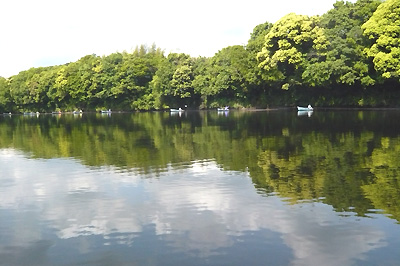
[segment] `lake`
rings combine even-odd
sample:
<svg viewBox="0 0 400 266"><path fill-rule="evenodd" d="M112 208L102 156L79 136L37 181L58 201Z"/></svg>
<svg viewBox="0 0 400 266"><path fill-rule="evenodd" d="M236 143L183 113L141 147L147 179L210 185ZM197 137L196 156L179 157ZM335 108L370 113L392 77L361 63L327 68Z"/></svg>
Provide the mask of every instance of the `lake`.
<svg viewBox="0 0 400 266"><path fill-rule="evenodd" d="M206 111L93 114L25 115L0 115L0 265L308 265L400 265L400 110L372 111L317 111L302 114L292 110L246 112L233 110L228 112Z"/></svg>

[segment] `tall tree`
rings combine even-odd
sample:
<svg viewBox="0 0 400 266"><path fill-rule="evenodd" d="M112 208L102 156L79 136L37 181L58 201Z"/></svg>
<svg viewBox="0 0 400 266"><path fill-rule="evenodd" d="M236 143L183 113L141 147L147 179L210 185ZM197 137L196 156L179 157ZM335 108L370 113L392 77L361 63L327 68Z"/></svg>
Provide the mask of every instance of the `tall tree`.
<svg viewBox="0 0 400 266"><path fill-rule="evenodd" d="M371 47L366 49L368 56L372 58L376 71L380 74L383 79L394 79L399 80L400 74L400 41L399 43L400 35L400 0L385 0L377 9L371 17L362 27L364 33L373 43Z"/></svg>
<svg viewBox="0 0 400 266"><path fill-rule="evenodd" d="M248 59L248 54L244 47L240 45L235 45L224 48L214 55L214 56L211 60L210 77L209 88L202 92L215 102L211 103L211 107L217 107L214 105L225 105L237 103L241 105L246 104L247 92L248 85L246 79L249 70Z"/></svg>
<svg viewBox="0 0 400 266"><path fill-rule="evenodd" d="M8 82L6 78L0 77L0 112L7 112L7 111L10 106L10 88Z"/></svg>
<svg viewBox="0 0 400 266"><path fill-rule="evenodd" d="M263 70L258 67L259 62L257 59L257 55L262 49L264 45L265 41L265 37L269 32L274 24L267 22L257 25L253 30L246 46L246 50L248 53L248 65L249 69L247 74L246 79L248 83L248 97L250 102L254 105L265 105L267 101L266 96L266 86L270 84L268 84L268 76L265 76L265 71L261 71Z"/></svg>
<svg viewBox="0 0 400 266"><path fill-rule="evenodd" d="M170 53L167 58L161 61L160 64L150 85L153 94L155 98L155 108L158 109L166 108L172 106L185 104L186 100L183 100L191 93L187 94L187 89L192 90L190 83L192 76L189 72L191 71L191 67L190 56L182 53ZM174 77L175 74L175 80L173 83Z"/></svg>
<svg viewBox="0 0 400 266"><path fill-rule="evenodd" d="M312 17L290 13L276 22L266 36L264 46L258 56L260 62L259 66L266 71L267 71L271 81L282 85L282 89L288 89L290 86L302 83L302 74L307 67L310 60L314 62L324 59L325 54L328 43L322 28L319 25L319 17L313 16Z"/></svg>
<svg viewBox="0 0 400 266"><path fill-rule="evenodd" d="M366 57L363 51L368 45L368 41L362 34L361 25L370 18L372 14L380 3L378 0L360 0L354 3L338 1L334 4L334 8L330 10L321 17L321 24L329 41L327 56L325 61L312 63L303 74L303 78L310 86L328 86L332 84L357 85L367 86L375 84L370 72L369 61Z"/></svg>
<svg viewBox="0 0 400 266"><path fill-rule="evenodd" d="M207 91L210 86L211 75L210 71L211 67L211 58L202 57L198 57L193 59L193 72L194 78L192 84L195 93L198 97L195 102L198 107L202 108L207 108L208 106Z"/></svg>
<svg viewBox="0 0 400 266"><path fill-rule="evenodd" d="M41 67L39 68L30 68L29 70L23 71L16 75L9 78L10 94L10 99L14 104L14 110L24 111L27 110L37 109L41 102L42 97L46 94L45 89L40 83L46 82L42 80L40 82L41 76L45 72L50 71L53 67L45 68Z"/></svg>
<svg viewBox="0 0 400 266"><path fill-rule="evenodd" d="M267 22L258 25L252 30L254 31L250 34L250 38L246 46L246 49L249 54L249 64L251 69L247 78L248 82L251 84L255 84L259 85L263 79L263 75L262 77L263 72L258 66L259 62L257 60L257 55L262 49L264 47L266 35L269 33L273 25L272 23Z"/></svg>
<svg viewBox="0 0 400 266"><path fill-rule="evenodd" d="M182 98L188 98L192 96L193 92L193 85L192 87L193 75L192 67L190 64L186 63L177 68L172 76L171 85L174 89L173 95Z"/></svg>

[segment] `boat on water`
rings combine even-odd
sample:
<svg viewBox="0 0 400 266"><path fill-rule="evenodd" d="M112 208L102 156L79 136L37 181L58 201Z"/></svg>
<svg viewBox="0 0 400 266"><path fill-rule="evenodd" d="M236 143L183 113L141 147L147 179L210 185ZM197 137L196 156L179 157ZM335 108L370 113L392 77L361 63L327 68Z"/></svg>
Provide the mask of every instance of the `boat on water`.
<svg viewBox="0 0 400 266"><path fill-rule="evenodd" d="M30 116L34 115L38 115L41 113L37 112L24 112L23 115L32 115Z"/></svg>
<svg viewBox="0 0 400 266"><path fill-rule="evenodd" d="M229 107L227 106L222 108L217 108L217 111L229 111Z"/></svg>
<svg viewBox="0 0 400 266"><path fill-rule="evenodd" d="M107 114L112 113L111 109L107 109L109 110L101 110L101 113L103 113Z"/></svg>
<svg viewBox="0 0 400 266"><path fill-rule="evenodd" d="M170 112L183 112L185 111L181 108L177 108L179 109L170 109Z"/></svg>
<svg viewBox="0 0 400 266"><path fill-rule="evenodd" d="M303 107L297 106L297 110L300 111L313 111L313 107L310 105L306 106L308 107Z"/></svg>

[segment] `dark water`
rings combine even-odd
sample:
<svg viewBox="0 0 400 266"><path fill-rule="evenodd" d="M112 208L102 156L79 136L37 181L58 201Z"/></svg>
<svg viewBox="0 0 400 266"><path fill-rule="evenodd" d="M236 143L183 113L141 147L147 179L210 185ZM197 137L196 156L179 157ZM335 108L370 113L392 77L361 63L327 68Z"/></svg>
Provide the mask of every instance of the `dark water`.
<svg viewBox="0 0 400 266"><path fill-rule="evenodd" d="M317 112L298 115L295 111L237 112L194 112L171 114L166 112L104 115L99 114L19 116L0 116L0 265L400 265L400 111L369 111Z"/></svg>

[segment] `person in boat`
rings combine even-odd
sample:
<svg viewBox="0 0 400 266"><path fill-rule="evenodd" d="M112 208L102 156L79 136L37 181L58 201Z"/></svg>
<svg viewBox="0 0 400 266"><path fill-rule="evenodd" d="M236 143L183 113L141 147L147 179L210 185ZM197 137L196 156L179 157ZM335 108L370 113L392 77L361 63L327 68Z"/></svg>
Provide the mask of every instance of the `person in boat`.
<svg viewBox="0 0 400 266"><path fill-rule="evenodd" d="M312 109L312 107L309 103L308 108L308 109Z"/></svg>

